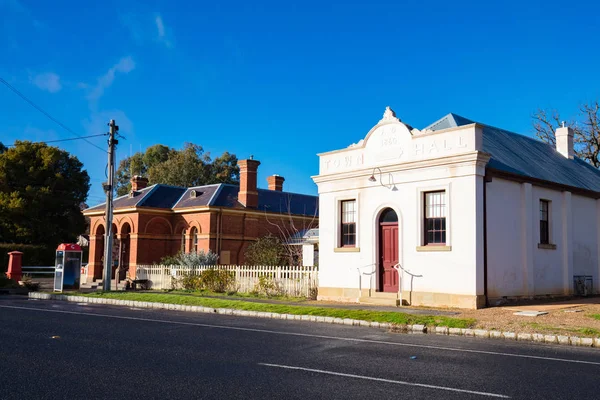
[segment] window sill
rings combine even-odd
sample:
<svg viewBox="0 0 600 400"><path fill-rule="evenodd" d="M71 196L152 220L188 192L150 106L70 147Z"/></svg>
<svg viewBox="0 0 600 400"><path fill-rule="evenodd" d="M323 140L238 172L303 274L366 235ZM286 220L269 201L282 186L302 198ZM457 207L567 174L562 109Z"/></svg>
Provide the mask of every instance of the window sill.
<svg viewBox="0 0 600 400"><path fill-rule="evenodd" d="M342 253L347 252L360 252L360 248L358 247L337 247L339 248L334 248L334 252Z"/></svg>
<svg viewBox="0 0 600 400"><path fill-rule="evenodd" d="M538 246L539 249L545 249L552 250L556 250L557 246L554 244L545 244L539 243Z"/></svg>
<svg viewBox="0 0 600 400"><path fill-rule="evenodd" d="M451 251L452 247L451 246L439 245L427 245L425 246L418 246L416 249L417 252L442 252Z"/></svg>

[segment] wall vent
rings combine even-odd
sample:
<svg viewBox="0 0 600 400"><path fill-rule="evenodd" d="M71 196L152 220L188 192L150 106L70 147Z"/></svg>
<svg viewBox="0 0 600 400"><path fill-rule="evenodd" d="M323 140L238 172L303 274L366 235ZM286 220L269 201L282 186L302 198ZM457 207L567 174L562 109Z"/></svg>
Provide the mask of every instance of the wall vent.
<svg viewBox="0 0 600 400"><path fill-rule="evenodd" d="M593 294L593 276L577 275L573 276L574 288L574 294L581 296L587 296Z"/></svg>

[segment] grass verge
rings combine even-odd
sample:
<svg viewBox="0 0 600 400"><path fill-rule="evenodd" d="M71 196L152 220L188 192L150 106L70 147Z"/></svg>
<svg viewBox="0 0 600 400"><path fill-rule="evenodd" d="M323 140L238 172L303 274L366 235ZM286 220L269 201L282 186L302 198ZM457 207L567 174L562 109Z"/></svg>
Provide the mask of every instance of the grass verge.
<svg viewBox="0 0 600 400"><path fill-rule="evenodd" d="M165 293L172 294L185 295L199 297L205 297L210 296L214 297L240 299L245 299L249 298L254 299L274 300L278 301L295 302L299 303L309 301L306 297L278 296L269 296L269 297L255 293L242 293L238 292L232 293L219 293L211 291L205 290L172 290Z"/></svg>
<svg viewBox="0 0 600 400"><path fill-rule="evenodd" d="M476 319L463 319L444 316L424 315L415 315L398 312L365 310L357 309L344 309L294 305L249 302L241 300L234 300L218 299L169 293L163 293L103 292L96 293L69 293L69 295L136 301L201 306L215 308L225 308L252 311L299 315L309 315L339 318L346 318L377 322L385 322L399 325L420 324L431 326L444 326L458 328L471 328L476 324Z"/></svg>
<svg viewBox="0 0 600 400"><path fill-rule="evenodd" d="M569 327L555 326L546 324L536 323L526 323L522 326L528 326L540 332L556 334L557 335L584 335L588 337L600 337L600 332L598 329L587 327Z"/></svg>
<svg viewBox="0 0 600 400"><path fill-rule="evenodd" d="M599 320L600 320L600 314L589 314L588 316L594 319Z"/></svg>

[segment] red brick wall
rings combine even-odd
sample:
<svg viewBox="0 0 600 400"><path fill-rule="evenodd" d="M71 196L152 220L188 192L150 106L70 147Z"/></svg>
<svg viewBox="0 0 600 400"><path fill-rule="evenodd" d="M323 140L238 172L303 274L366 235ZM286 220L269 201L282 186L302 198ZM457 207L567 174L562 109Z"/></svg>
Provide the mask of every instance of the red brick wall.
<svg viewBox="0 0 600 400"><path fill-rule="evenodd" d="M174 255L180 251L182 231L186 229L186 251L190 251L192 244L191 230L194 226L198 230L198 249L215 252L230 251L230 264L244 264L244 252L250 244L260 237L270 234L280 237L282 232L292 232L288 216L266 216L259 213L248 214L241 212L232 213L225 209L220 215L217 210L208 211L185 214L130 213L115 215L114 221L118 228L118 233L126 222L131 225L130 248L129 254L130 276L133 276L136 265L153 263L168 255ZM101 237L94 238L97 227L104 222L102 217L91 217L90 265L88 271L88 277L102 277L102 265L100 261L103 255L103 241ZM295 227L299 230L308 228L311 221L294 218ZM280 226L281 230L273 224Z"/></svg>

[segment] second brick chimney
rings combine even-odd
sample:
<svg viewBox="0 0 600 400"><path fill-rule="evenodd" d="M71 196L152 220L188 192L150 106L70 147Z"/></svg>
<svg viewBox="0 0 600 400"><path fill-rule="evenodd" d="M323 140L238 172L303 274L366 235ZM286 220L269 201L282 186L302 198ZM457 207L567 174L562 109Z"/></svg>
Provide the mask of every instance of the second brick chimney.
<svg viewBox="0 0 600 400"><path fill-rule="evenodd" d="M147 187L148 181L148 179L144 177L137 175L136 175L131 178L132 191L138 191L143 189Z"/></svg>
<svg viewBox="0 0 600 400"><path fill-rule="evenodd" d="M240 168L240 187L238 195L238 201L246 207L249 208L258 208L257 169L260 164L259 160L249 159L237 161Z"/></svg>
<svg viewBox="0 0 600 400"><path fill-rule="evenodd" d="M269 190L278 191L283 191L283 184L285 180L284 177L277 175L274 175L267 177L268 187Z"/></svg>

